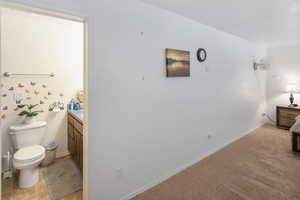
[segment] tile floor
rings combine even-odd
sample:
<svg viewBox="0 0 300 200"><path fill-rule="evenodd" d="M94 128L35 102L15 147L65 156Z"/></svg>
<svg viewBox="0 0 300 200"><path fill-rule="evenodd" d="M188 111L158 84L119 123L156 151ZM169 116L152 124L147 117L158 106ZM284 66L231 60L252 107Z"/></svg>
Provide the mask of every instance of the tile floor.
<svg viewBox="0 0 300 200"><path fill-rule="evenodd" d="M31 188L27 189L21 189L19 188L17 183L17 179L13 178L11 179L7 179L2 181L2 200L51 200L50 196L49 196L46 183L44 178L43 175L40 169L40 176L39 181L36 185ZM65 197L60 200L82 200L82 192L80 191L81 192L77 192ZM69 159L71 158L63 158L65 159L60 159L55 162L59 162L62 160Z"/></svg>

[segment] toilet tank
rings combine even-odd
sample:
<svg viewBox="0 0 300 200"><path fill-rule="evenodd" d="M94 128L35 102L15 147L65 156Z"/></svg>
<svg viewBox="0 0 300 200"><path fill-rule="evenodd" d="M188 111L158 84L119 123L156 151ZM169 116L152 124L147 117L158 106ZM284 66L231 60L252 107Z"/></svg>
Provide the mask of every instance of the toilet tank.
<svg viewBox="0 0 300 200"><path fill-rule="evenodd" d="M14 146L17 150L24 147L35 145L40 145L44 136L46 131L46 127L47 123L44 121L37 121L39 122L34 122L30 124L22 124L10 126L9 131L10 135L11 135Z"/></svg>

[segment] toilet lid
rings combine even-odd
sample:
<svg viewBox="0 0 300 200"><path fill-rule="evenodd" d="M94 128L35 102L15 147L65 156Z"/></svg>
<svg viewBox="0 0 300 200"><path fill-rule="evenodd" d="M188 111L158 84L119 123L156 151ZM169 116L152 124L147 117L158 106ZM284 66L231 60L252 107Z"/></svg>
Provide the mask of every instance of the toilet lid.
<svg viewBox="0 0 300 200"><path fill-rule="evenodd" d="M41 157L45 152L45 148L39 145L35 145L33 146L25 147L18 150L14 155L14 159L17 161L27 161L36 159Z"/></svg>

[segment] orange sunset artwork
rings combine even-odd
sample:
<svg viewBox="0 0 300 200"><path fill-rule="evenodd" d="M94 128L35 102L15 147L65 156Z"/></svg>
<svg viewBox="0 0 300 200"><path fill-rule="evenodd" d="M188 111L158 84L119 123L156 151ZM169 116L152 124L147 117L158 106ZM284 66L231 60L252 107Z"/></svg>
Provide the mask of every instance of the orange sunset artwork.
<svg viewBox="0 0 300 200"><path fill-rule="evenodd" d="M167 77L186 77L190 76L190 53L189 51L185 51L172 49L166 49L166 61L167 73Z"/></svg>

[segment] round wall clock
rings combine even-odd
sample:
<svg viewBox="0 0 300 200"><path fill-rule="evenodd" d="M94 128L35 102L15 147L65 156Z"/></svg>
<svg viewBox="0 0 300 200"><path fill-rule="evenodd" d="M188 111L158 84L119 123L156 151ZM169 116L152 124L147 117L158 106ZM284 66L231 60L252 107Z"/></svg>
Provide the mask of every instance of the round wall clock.
<svg viewBox="0 0 300 200"><path fill-rule="evenodd" d="M204 62L205 61L207 57L207 53L205 49L201 48L199 48L197 52L197 58L199 62Z"/></svg>

